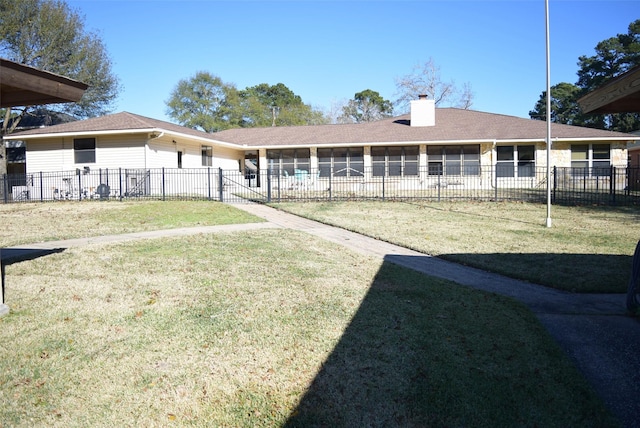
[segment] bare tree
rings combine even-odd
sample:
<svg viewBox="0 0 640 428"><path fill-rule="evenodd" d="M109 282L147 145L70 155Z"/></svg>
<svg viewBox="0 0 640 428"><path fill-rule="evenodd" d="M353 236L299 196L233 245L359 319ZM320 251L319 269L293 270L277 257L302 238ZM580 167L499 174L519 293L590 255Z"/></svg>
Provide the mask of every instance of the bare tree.
<svg viewBox="0 0 640 428"><path fill-rule="evenodd" d="M397 91L396 107L401 111L406 111L411 100L417 100L419 95L426 95L431 99L435 100L437 106L444 104L451 104L455 99L457 94L461 94L458 106L465 109L470 107L472 103L473 94L469 83L465 84L461 90L458 89L453 81L445 81L441 78L440 71L440 67L436 65L433 59L429 57L429 60L422 64L416 64L413 68L410 74L395 79Z"/></svg>
<svg viewBox="0 0 640 428"><path fill-rule="evenodd" d="M474 94L471 87L470 83L466 82L468 83L463 84L457 106L456 107L467 110L471 108L473 101Z"/></svg>

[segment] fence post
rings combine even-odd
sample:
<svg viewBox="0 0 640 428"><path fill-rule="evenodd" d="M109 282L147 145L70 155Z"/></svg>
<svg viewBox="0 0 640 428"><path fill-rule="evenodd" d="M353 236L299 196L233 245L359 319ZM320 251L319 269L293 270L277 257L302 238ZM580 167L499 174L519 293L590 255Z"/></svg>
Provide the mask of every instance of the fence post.
<svg viewBox="0 0 640 428"><path fill-rule="evenodd" d="M498 200L498 172L497 174L498 165L496 164L494 168L494 173L493 171L494 179L494 201L497 202Z"/></svg>
<svg viewBox="0 0 640 428"><path fill-rule="evenodd" d="M222 202L224 201L223 192L223 172L222 168L219 168L218 179L218 187L219 197L219 201Z"/></svg>
<svg viewBox="0 0 640 428"><path fill-rule="evenodd" d="M385 201L385 183L386 185L385 179L385 175L387 174L383 174L382 177L382 200Z"/></svg>
<svg viewBox="0 0 640 428"><path fill-rule="evenodd" d="M267 172L267 203L271 203L272 199L271 188L272 190L271 181L271 169L268 169ZM262 171L258 171L258 174L262 173L260 172Z"/></svg>
<svg viewBox="0 0 640 428"><path fill-rule="evenodd" d="M78 201L81 201L82 199L82 174L80 170L78 169L76 169L76 173L78 177Z"/></svg>
<svg viewBox="0 0 640 428"><path fill-rule="evenodd" d="M162 195L162 199L164 202L165 198L165 169L166 168L162 167L161 172L162 176L161 174Z"/></svg>
<svg viewBox="0 0 640 428"><path fill-rule="evenodd" d="M123 199L123 192L122 173L122 169L121 167L117 170L119 170L119 198L121 202Z"/></svg>
<svg viewBox="0 0 640 428"><path fill-rule="evenodd" d="M612 205L616 206L616 188L615 184L616 176L616 169L613 165L611 168L610 177L610 192L612 196Z"/></svg>
<svg viewBox="0 0 640 428"><path fill-rule="evenodd" d="M42 171L39 172L40 184L40 200L42 203L44 199L43 188L43 175Z"/></svg>
<svg viewBox="0 0 640 428"><path fill-rule="evenodd" d="M554 166L553 169L553 183L552 202L555 203L556 199L556 192L558 184L557 167L558 166Z"/></svg>
<svg viewBox="0 0 640 428"><path fill-rule="evenodd" d="M7 174L3 174L3 195L4 203L7 203L8 201L8 176Z"/></svg>
<svg viewBox="0 0 640 428"><path fill-rule="evenodd" d="M333 174L332 173L332 169L330 169L329 174L329 200L331 203L332 199L332 178Z"/></svg>
<svg viewBox="0 0 640 428"><path fill-rule="evenodd" d="M211 201L211 167L208 167L207 170L207 178L208 196L208 200Z"/></svg>

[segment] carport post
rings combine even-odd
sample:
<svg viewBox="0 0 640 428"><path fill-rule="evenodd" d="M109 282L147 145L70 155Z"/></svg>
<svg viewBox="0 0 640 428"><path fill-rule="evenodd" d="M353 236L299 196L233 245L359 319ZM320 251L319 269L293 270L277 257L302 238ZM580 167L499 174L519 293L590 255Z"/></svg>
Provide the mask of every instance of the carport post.
<svg viewBox="0 0 640 428"><path fill-rule="evenodd" d="M4 303L5 285L5 265L2 259L2 251L0 248L0 272L1 277L0 300L0 317L1 317L9 313L9 307Z"/></svg>

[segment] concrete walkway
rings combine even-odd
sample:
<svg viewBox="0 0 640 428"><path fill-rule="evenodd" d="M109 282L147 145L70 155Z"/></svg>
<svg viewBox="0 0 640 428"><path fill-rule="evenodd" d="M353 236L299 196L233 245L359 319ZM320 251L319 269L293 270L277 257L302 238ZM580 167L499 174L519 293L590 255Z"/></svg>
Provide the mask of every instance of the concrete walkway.
<svg viewBox="0 0 640 428"><path fill-rule="evenodd" d="M569 293L531 284L434 258L411 250L341 229L309 220L258 204L236 204L235 207L266 219L266 223L186 228L77 239L25 245L2 249L3 263L7 264L50 252L78 246L208 233L241 231L268 228L285 228L299 230L348 248L359 253L375 257L422 272L429 275L454 281L463 285L511 297L520 301L530 308L584 374L612 412L625 427L640 427L640 398L635 394L640 392L640 321L627 315L625 307L625 296L621 294L582 295Z"/></svg>

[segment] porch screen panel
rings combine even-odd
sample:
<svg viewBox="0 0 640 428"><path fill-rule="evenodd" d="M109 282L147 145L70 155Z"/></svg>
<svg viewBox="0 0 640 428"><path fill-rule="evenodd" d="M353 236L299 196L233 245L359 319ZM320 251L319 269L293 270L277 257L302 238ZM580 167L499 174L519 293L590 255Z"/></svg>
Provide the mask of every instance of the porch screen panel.
<svg viewBox="0 0 640 428"><path fill-rule="evenodd" d="M364 157L363 148L349 148L349 176L364 176Z"/></svg>
<svg viewBox="0 0 640 428"><path fill-rule="evenodd" d="M318 149L318 159L321 177L326 177L333 176L337 177L360 176L364 176L364 156L362 148L335 148L333 149Z"/></svg>
<svg viewBox="0 0 640 428"><path fill-rule="evenodd" d="M347 161L348 157L348 149L344 148L334 149L333 154L333 176L339 177L343 177L348 175L348 165Z"/></svg>
<svg viewBox="0 0 640 428"><path fill-rule="evenodd" d="M466 145L462 146L463 156L464 176L475 176L480 175L480 152L479 145Z"/></svg>
<svg viewBox="0 0 640 428"><path fill-rule="evenodd" d="M428 175L443 175L443 146L427 146L428 168Z"/></svg>
<svg viewBox="0 0 640 428"><path fill-rule="evenodd" d="M286 149L282 150L267 150L267 157L270 169L275 173L279 173L283 174L285 172L290 175L294 175L296 169L309 171L310 159L310 149Z"/></svg>
<svg viewBox="0 0 640 428"><path fill-rule="evenodd" d="M373 175L377 177L384 176L386 172L386 147L372 147L371 150L372 159Z"/></svg>
<svg viewBox="0 0 640 428"><path fill-rule="evenodd" d="M418 176L419 156L419 146L410 146L403 149L404 153L404 162L403 175L408 176Z"/></svg>
<svg viewBox="0 0 640 428"><path fill-rule="evenodd" d="M447 146L449 147L445 147L445 175L453 176L460 175L462 171L461 166L461 162L462 158L461 153L461 148L456 146L457 147L451 147Z"/></svg>
<svg viewBox="0 0 640 428"><path fill-rule="evenodd" d="M402 147L388 147L388 176L401 176L402 170Z"/></svg>
<svg viewBox="0 0 640 428"><path fill-rule="evenodd" d="M330 149L319 148L317 151L319 169L320 171L320 177L331 177L331 162L332 150Z"/></svg>

